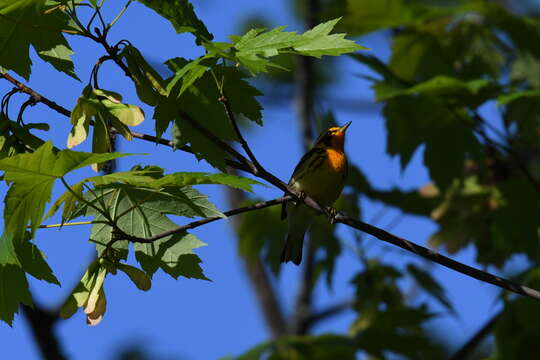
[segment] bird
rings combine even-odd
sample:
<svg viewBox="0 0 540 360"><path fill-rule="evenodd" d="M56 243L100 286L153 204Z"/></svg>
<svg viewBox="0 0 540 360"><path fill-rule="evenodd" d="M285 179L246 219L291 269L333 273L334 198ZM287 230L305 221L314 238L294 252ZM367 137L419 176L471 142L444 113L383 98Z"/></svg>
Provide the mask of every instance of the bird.
<svg viewBox="0 0 540 360"><path fill-rule="evenodd" d="M346 155L344 150L345 134L352 122L348 121L345 125L331 127L321 133L310 150L303 156L295 168L288 184L302 195L307 195L323 206L331 206L341 194L345 183L348 171L348 164ZM280 262L284 263L291 261L298 266L301 262L304 237L316 215L313 210L300 202L290 202L282 204L281 219L288 219L288 234L280 258Z"/></svg>

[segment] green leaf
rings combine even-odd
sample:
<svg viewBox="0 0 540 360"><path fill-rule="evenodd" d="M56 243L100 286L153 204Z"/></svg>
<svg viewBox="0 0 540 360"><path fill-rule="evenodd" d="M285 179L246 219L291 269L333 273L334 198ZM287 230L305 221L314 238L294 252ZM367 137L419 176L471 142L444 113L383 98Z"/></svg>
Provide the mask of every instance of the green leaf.
<svg viewBox="0 0 540 360"><path fill-rule="evenodd" d="M92 182L97 185L113 184L118 182L131 185L159 189L167 187L182 187L195 185L212 184L217 184L224 185L250 192L252 192L252 185L264 185L255 180L249 178L222 173L186 172L179 172L166 175L163 175L163 169L155 167L145 170L137 170L124 172L120 172L87 178L82 182Z"/></svg>
<svg viewBox="0 0 540 360"><path fill-rule="evenodd" d="M499 207L494 211L492 227L492 240L494 244L501 248L508 257L514 253L523 253L527 255L529 259L533 259L540 251L540 246L538 243L538 230L540 227L540 219L534 216L523 216L523 214L534 214L540 210L540 196L528 180L523 177L505 180L500 182L497 187L503 198Z"/></svg>
<svg viewBox="0 0 540 360"><path fill-rule="evenodd" d="M346 53L348 53L367 48L357 44L354 41L345 39L346 34L329 34L333 29L335 25L339 22L341 18L337 18L316 26L302 35L302 39L294 45L294 50L303 55L316 57L320 57L324 55L337 56Z"/></svg>
<svg viewBox="0 0 540 360"><path fill-rule="evenodd" d="M39 129L48 130L48 126L46 127L42 124L30 123L25 125L21 125L15 121L11 121L4 113L0 113L0 140L0 158L9 157L21 153L32 152L44 144L44 140L34 135L29 131L32 129Z"/></svg>
<svg viewBox="0 0 540 360"><path fill-rule="evenodd" d="M450 75L454 74L453 68L445 60L447 55L439 37L432 33L419 31L418 32L410 31L393 37L392 50L392 55L389 61L389 67L396 76L406 82L411 82L422 81L440 75ZM435 28L443 32L444 29ZM437 25L442 28L442 23Z"/></svg>
<svg viewBox="0 0 540 360"><path fill-rule="evenodd" d="M188 87L192 85L196 80L203 76L206 71L213 65L215 65L217 60L212 54L207 54L185 64L184 66L177 70L175 74L169 81L166 89L168 95L175 88L179 81L183 81L180 83L182 84L179 90L175 92L177 97L180 97Z"/></svg>
<svg viewBox="0 0 540 360"><path fill-rule="evenodd" d="M199 257L193 253L193 249L208 245L191 234L185 233L173 235L170 239L164 238L152 244L144 244L138 243L134 246L137 259L145 271L151 276L159 267L172 277L176 279L180 276L204 280L209 280L204 274L200 266L201 261Z"/></svg>
<svg viewBox="0 0 540 360"><path fill-rule="evenodd" d="M465 161L469 157L480 157L481 147L473 133L473 121L460 109L454 109L439 99L426 96L399 96L388 101L383 111L385 116L388 133L387 152L391 155L400 155L402 170L406 167L417 148L422 144L426 145L424 153L424 164L428 167L431 177L439 188L443 189L449 186L455 179L463 178Z"/></svg>
<svg viewBox="0 0 540 360"><path fill-rule="evenodd" d="M233 112L237 114L240 114L262 126L262 107L256 98L259 96L263 95L259 90L249 84L245 79L247 76L236 68L230 67L220 67L217 73L223 77L223 90L227 99L229 102Z"/></svg>
<svg viewBox="0 0 540 360"><path fill-rule="evenodd" d="M147 291L151 288L151 279L144 272L139 269L129 265L121 263L119 263L115 266L121 271L125 273L140 290Z"/></svg>
<svg viewBox="0 0 540 360"><path fill-rule="evenodd" d="M375 56L361 53L354 53L348 55L357 61L369 67L373 71L377 73L382 76L386 83L404 84L403 80L399 79L393 72L385 63Z"/></svg>
<svg viewBox="0 0 540 360"><path fill-rule="evenodd" d="M11 185L5 200L4 218L5 224L5 231L17 238L22 238L29 223L31 227L31 235L41 223L46 203L49 201L54 181L69 172L96 162L100 162L122 157L127 155L118 153L98 154L78 152L67 150L55 153L51 142L47 142L33 153L29 154L22 154L0 160L0 170L5 171L4 178Z"/></svg>
<svg viewBox="0 0 540 360"><path fill-rule="evenodd" d="M531 98L537 100L540 96L540 90L527 90L523 91L513 92L512 93L500 95L497 99L497 104L500 105L507 105L514 101L525 98Z"/></svg>
<svg viewBox="0 0 540 360"><path fill-rule="evenodd" d="M15 251L24 271L39 280L43 280L60 286L60 283L47 263L44 255L30 240L29 235L21 241L15 241Z"/></svg>
<svg viewBox="0 0 540 360"><path fill-rule="evenodd" d="M117 219L117 224L125 233L140 237L149 237L177 227L165 214L193 217L225 216L208 201L206 197L190 187L172 187L161 190L138 188L122 184L112 184L97 187L94 191L98 198L91 193L86 194L87 200L99 206L99 201L104 201L111 210L113 217ZM159 267L176 278L180 275L190 277L205 278L197 264L200 260L194 255L190 257L184 255L193 254L192 249L206 245L191 234L181 233L166 237L148 244L135 244L136 257L145 272L151 276ZM108 224L93 224L90 239L97 244L99 254L112 239L112 229ZM117 250L120 258L127 258L127 241L116 242L113 248ZM104 220L101 214L97 213L93 208L84 206L81 210L86 216L95 216L94 220Z"/></svg>
<svg viewBox="0 0 540 360"><path fill-rule="evenodd" d="M170 21L172 25L178 34L186 32L192 33L196 38L197 45L209 41L213 39L213 35L209 33L204 23L196 15L193 8L189 1L185 0L138 0L138 1L157 12L161 16Z"/></svg>
<svg viewBox="0 0 540 360"><path fill-rule="evenodd" d="M177 128L176 133L181 137L173 139L177 145L191 144L192 149L199 160L204 159L213 166L221 170L225 170L225 159L228 155L196 128L192 126L187 117L197 122L222 140L227 141L236 140L236 136L222 105L218 100L220 95L213 77L208 70L178 98L172 93L166 98L161 98L156 108L153 116L156 121L156 131L158 138L166 130L170 123L174 121ZM166 64L174 71L181 68L187 63L184 59L169 59Z"/></svg>
<svg viewBox="0 0 540 360"><path fill-rule="evenodd" d="M422 305L416 308L402 307L392 308L378 312L370 318L369 326L361 331L355 336L355 340L358 346L369 354L376 358L384 358L384 354L388 352L401 355L406 358L413 359L433 359L444 358L443 352L431 343L428 333L424 333L421 325L434 316L427 311L426 305ZM356 325L367 323L366 319L360 318ZM436 357L433 353L438 353ZM366 311L366 318L368 314Z"/></svg>
<svg viewBox="0 0 540 360"><path fill-rule="evenodd" d="M403 0L389 0L381 1L359 0L352 0L347 2L347 15L344 17L342 27L355 34L359 35L376 30L388 28L396 26L402 26L414 23L414 18L410 8L405 5Z"/></svg>
<svg viewBox="0 0 540 360"><path fill-rule="evenodd" d="M28 80L30 73L31 62L29 54L29 46L33 46L39 56L59 70L74 78L78 79L74 72L73 63L70 58L73 53L61 31L68 28L69 17L60 8L46 4L46 0L0 0L0 66L14 71Z"/></svg>
<svg viewBox="0 0 540 360"><path fill-rule="evenodd" d="M518 359L529 356L528 350L538 347L538 339L540 335L540 329L535 325L540 319L540 314L536 311L537 303L534 299L520 298L514 300L505 304L504 309L500 317L495 324L494 332L495 338L495 345L498 358L503 359Z"/></svg>
<svg viewBox="0 0 540 360"><path fill-rule="evenodd" d="M263 256L273 272L278 275L280 268L280 255L287 230L287 222L280 220L281 207L274 206L259 210L245 213L240 219L239 226L237 230L239 239L238 244L238 251L246 260L252 263ZM244 205L251 205L261 199L252 199L254 200L241 204Z"/></svg>
<svg viewBox="0 0 540 360"><path fill-rule="evenodd" d="M24 304L32 307L32 298L28 286L27 279L15 252L14 241L13 236L4 232L0 238L0 320L12 325L14 314L18 312L19 304Z"/></svg>
<svg viewBox="0 0 540 360"><path fill-rule="evenodd" d="M265 342L254 347L244 354L233 359L237 360L283 359L312 360L337 359L350 360L356 359L357 348L353 339L346 336L331 334L322 334L317 336L307 335L291 335L280 337L277 341L271 342Z"/></svg>
<svg viewBox="0 0 540 360"><path fill-rule="evenodd" d="M376 87L377 101L384 101L397 96L406 95L413 95L420 94L437 96L443 98L447 101L470 106L475 108L492 97L497 93L498 87L495 83L484 79L478 79L467 81L463 81L457 78L441 75L407 88L400 86L392 86L388 84L377 83Z"/></svg>
<svg viewBox="0 0 540 360"><path fill-rule="evenodd" d="M167 92L165 88L165 81L153 67L149 65L142 55L139 50L129 44L123 48L119 55L121 57L126 60L128 68L134 80L138 97L144 102L154 107L157 103L160 95L166 96Z"/></svg>
<svg viewBox="0 0 540 360"><path fill-rule="evenodd" d="M432 277L430 273L418 267L413 264L407 264L407 271L412 275L419 286L429 294L435 298L439 303L448 309L451 313L455 314L455 311L451 303L447 298L443 287Z"/></svg>
<svg viewBox="0 0 540 360"><path fill-rule="evenodd" d="M251 30L241 37L231 37L236 51L235 55L238 61L248 69L253 74L267 71L268 66L277 66L266 59L284 52L296 53L302 55L318 57L325 55L335 56L365 48L349 40L344 39L345 34L329 34L340 19L335 19L319 25L301 35L294 32L284 32L285 26L278 27L269 31L265 32L265 29L255 29Z"/></svg>
<svg viewBox="0 0 540 360"><path fill-rule="evenodd" d="M199 172L179 172L177 173L169 174L157 180L149 186L155 187L176 186L187 186L205 184L220 184L250 192L252 191L251 185L264 185L257 181L249 178L221 173L212 174Z"/></svg>

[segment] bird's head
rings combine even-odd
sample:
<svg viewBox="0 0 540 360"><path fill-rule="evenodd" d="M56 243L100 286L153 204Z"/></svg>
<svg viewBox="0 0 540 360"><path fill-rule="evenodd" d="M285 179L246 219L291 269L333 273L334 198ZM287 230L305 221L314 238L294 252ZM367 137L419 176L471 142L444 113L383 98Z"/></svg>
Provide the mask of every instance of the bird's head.
<svg viewBox="0 0 540 360"><path fill-rule="evenodd" d="M315 143L314 147L318 147L331 148L340 151L344 151L344 146L345 132L352 122L350 121L344 125L340 127L339 126L331 127L321 133Z"/></svg>

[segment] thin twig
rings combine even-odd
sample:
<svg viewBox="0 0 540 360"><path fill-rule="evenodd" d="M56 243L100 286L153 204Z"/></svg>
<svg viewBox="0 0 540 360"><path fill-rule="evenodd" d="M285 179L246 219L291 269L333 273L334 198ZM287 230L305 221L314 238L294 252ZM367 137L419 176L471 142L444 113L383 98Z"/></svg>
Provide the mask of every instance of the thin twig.
<svg viewBox="0 0 540 360"><path fill-rule="evenodd" d="M469 266L442 255L437 252L427 248L423 247L412 242L389 233L384 230L342 214L338 213L333 220L337 223L342 223L374 236L380 240L387 242L444 266L468 276L494 285L518 294L523 295L540 301L540 292L523 285L518 284L509 280Z"/></svg>
<svg viewBox="0 0 540 360"><path fill-rule="evenodd" d="M147 238L142 238L133 236L123 233L119 235L125 240L136 243L150 243L171 235L180 233L224 218L220 216L212 216L214 217L209 217L199 220L191 222L187 224L155 235ZM260 202L250 205L230 210L222 213L228 217L251 211L257 210L283 203L294 199L290 196L285 196L276 199Z"/></svg>
<svg viewBox="0 0 540 360"><path fill-rule="evenodd" d="M117 16L107 25L107 29L109 29L117 22L127 9L132 2L134 0L128 0L126 4L125 4L123 8Z"/></svg>
<svg viewBox="0 0 540 360"><path fill-rule="evenodd" d="M379 239L390 243L454 270L469 276L519 294L540 300L540 292L474 268L451 259L431 250L396 236L378 228L342 214L333 215L329 208L322 207L315 200L308 196L302 196L294 189L261 167L255 171L247 171L265 180L292 196L296 201L300 201L317 212L325 214L331 222L343 223L372 235ZM45 100L32 90L17 81L7 74L0 74L4 78L15 84L22 90L36 97L36 101L42 102L64 115L69 116L70 112L51 101ZM197 220L176 231L187 230L221 219L218 217ZM230 153L236 151L208 131L209 139ZM292 198L288 196L278 199L269 201L264 207L279 204ZM145 242L155 241L154 238L137 238L125 234L127 240ZM256 165L239 154L238 160L251 169ZM116 56L115 52L111 48L113 60L122 68L128 68ZM73 194L77 196L65 181L61 178L64 183ZM159 234L155 236L165 237L171 234ZM246 209L240 212L250 211ZM229 216L235 214L229 213Z"/></svg>
<svg viewBox="0 0 540 360"><path fill-rule="evenodd" d="M99 208L90 202L85 199L74 191L71 187L62 176L60 179L63 184L66 188L76 199L82 203L83 203L92 208L102 215L106 220L108 220L111 227L114 223L110 216L107 212L102 209Z"/></svg>
<svg viewBox="0 0 540 360"><path fill-rule="evenodd" d="M534 177L534 176L529 170L519 154L513 148L495 140L490 138L483 130L478 130L477 133L487 142L500 149L504 151L514 159L514 161L518 168L538 192L540 192L540 181ZM489 124L478 113L473 112L475 119L483 124Z"/></svg>
<svg viewBox="0 0 540 360"><path fill-rule="evenodd" d="M354 304L354 300L347 300L342 302L329 306L313 314L305 320L305 325L307 331L317 323L330 317L334 316L343 312L350 309Z"/></svg>
<svg viewBox="0 0 540 360"><path fill-rule="evenodd" d="M226 114L231 123L233 127L237 137L242 147L249 158L253 164L256 170L262 169L262 167L255 156L241 132L231 107L230 103L223 93L218 100L222 103L225 109Z"/></svg>
<svg viewBox="0 0 540 360"><path fill-rule="evenodd" d="M83 221L79 222L73 222L61 224L57 224L43 225L38 226L38 228L60 228L66 226L71 226L88 225L97 223L99 222L91 221Z"/></svg>
<svg viewBox="0 0 540 360"><path fill-rule="evenodd" d="M71 117L71 112L67 109L37 92L14 78L10 74L4 73L6 74L0 74L0 76L14 85L22 92L32 96L35 102L39 102L42 103L51 109L67 117ZM134 131L130 131L133 137L142 140L170 147L188 153L193 154L193 151L190 146L175 146L173 141L155 136ZM227 165L243 171L249 171L245 165L237 161L226 159Z"/></svg>
<svg viewBox="0 0 540 360"><path fill-rule="evenodd" d="M241 154L231 146L212 133L211 131L194 119L188 114L184 112L180 112L180 116L192 126L208 138L213 142L235 158L240 162L248 166L252 174L256 174L259 172L259 168L253 163L247 159Z"/></svg>
<svg viewBox="0 0 540 360"><path fill-rule="evenodd" d="M467 359L478 346L493 330L493 328L498 320L502 316L502 311L497 313L481 328L459 349L453 355L449 360L463 360Z"/></svg>

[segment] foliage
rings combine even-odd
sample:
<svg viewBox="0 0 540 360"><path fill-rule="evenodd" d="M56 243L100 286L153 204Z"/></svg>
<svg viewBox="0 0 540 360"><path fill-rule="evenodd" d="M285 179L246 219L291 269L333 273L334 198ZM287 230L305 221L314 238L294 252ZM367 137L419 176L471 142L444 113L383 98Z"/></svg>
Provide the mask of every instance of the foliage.
<svg viewBox="0 0 540 360"><path fill-rule="evenodd" d="M339 20L326 22L301 35L284 31L282 27L265 33L262 28L234 38L229 44L211 42L213 37L187 0L170 2L158 1L140 1L170 22L178 33L188 32L195 36L197 45L206 48L206 55L194 60L170 59L167 64L174 74L170 79L163 79L144 58L138 49L125 40L109 48L109 57L100 59L92 72L93 84L85 87L71 112L72 129L68 135L67 147L72 148L86 140L92 127L92 154L60 149L30 133L31 129L48 130L49 124L24 124L19 116L16 122L9 119L7 108L12 93L2 101L2 157L0 165L9 188L5 198L4 231L2 238L2 287L13 289L8 293L1 293L0 319L10 323L19 303L31 304L25 273L59 284L32 241L44 219L52 216L62 207L62 224L81 216L90 217L92 226L89 238L96 246L98 259L89 266L79 285L65 303L61 316L68 317L79 307L84 307L89 324L97 324L102 319L106 304L103 285L107 275L123 270L142 290L148 290L150 278L159 267L173 277L182 276L206 280L194 249L207 244L185 231L173 231L178 227L167 215L186 217L225 217L202 193L191 186L203 184L220 184L248 191L256 181L223 173L212 174L180 172L166 175L157 167L135 167L131 171L90 177L70 186L65 179L66 174L88 165L98 172L104 163L128 154L113 153L113 136L118 133L128 140L134 139L130 127L141 123L146 116L138 106L123 103L121 94L98 87L98 70L102 61L116 59L134 81L140 100L155 107L156 133L158 137L174 122L175 147L180 148L188 144L196 156L224 171L228 156L188 120L198 121L201 113L209 115L203 126L228 141L238 140L224 107L217 99L225 96L234 113L262 125L262 107L255 98L262 94L247 82L248 75L233 66L218 64L219 60L242 64L254 74L272 64L267 59L283 51L310 56L337 55L362 48L341 34L329 34ZM31 71L29 45L33 46L41 58L72 77L77 78L70 57L72 53L64 34L74 34L105 43L107 33L116 20L105 25L99 12L104 3L33 0L0 3L0 36L4 56L0 64L5 71L11 70L28 79ZM133 242L135 257L144 272L122 262L127 259L129 244L134 236L142 240ZM60 182L67 188L44 215L56 182ZM80 12L94 9L94 13L86 27L80 19ZM173 233L148 242L143 240L169 230ZM98 17L102 25L101 31L92 30L92 23Z"/></svg>
<svg viewBox="0 0 540 360"><path fill-rule="evenodd" d="M78 80L68 39L75 35L102 46L106 55L98 58L89 82L69 112L20 85L2 98L0 113L0 171L9 189L4 198L4 227L0 241L0 319L11 324L20 304L33 304L26 275L61 285L35 243L44 222L62 209L60 227L83 216L90 227L87 237L96 250L96 257L62 306L60 316L67 319L82 307L89 325L98 325L106 311L105 283L120 271L141 291L148 291L158 269L171 276L207 280L195 249L208 245L187 230L225 216L197 186L211 183L249 192L260 182L228 173L231 166L258 176L268 174L236 155L241 147L250 158L236 120L263 126L263 108L258 99L263 95L252 80L271 70L288 71L282 64L292 64L295 57L349 56L371 84L375 100L380 102L387 136L386 153L398 159L404 171L419 151L432 181L417 190L380 189L370 183L359 168L351 163L347 187L335 207L358 219L361 215L360 200L364 197L437 222L438 227L428 244L453 254L472 246L479 264L501 270L516 255L526 255L528 269L522 277L538 289L540 181L539 115L540 23L536 17L517 15L493 1L379 1L357 0L322 2L320 13L321 23L302 33L286 31L285 25L268 30L259 27L231 37L228 42L217 42L188 0L138 0L170 23L177 34L190 33L201 56L187 60L182 52L165 62L171 74L164 77L128 39L110 45L108 33L120 17L128 15L129 0L119 16L107 23L99 11L108 1L24 0L0 0L0 75L13 72L28 80L32 70L30 48L62 74ZM401 358L420 359L446 358L448 351L426 331L426 323L440 315L431 308L433 303L456 316L456 311L443 286L415 260L390 265L368 251L365 240L356 235L354 244L342 242L342 233L320 216L313 224L310 239L313 253L312 276L304 285L312 291L322 279L331 288L340 255L352 248L360 266L350 274L355 318L346 334L308 335L312 319L305 320L304 329L256 346L238 359L354 359L361 355L379 359ZM168 173L156 166L135 166L131 170L87 177L70 185L65 177L86 166L102 171L106 162L132 154L115 153L114 142L118 133L126 140L142 139L172 146L209 163L217 173L185 172ZM253 196L243 205L255 207L241 216L237 230L239 255L251 267L262 261L271 271L270 278L280 276L279 254L287 224L279 221L279 207L255 208L261 200ZM497 359L524 358L523 349L533 346L538 333L527 316L537 313L538 305L529 299L504 296L500 301L504 309L494 331ZM139 105L124 103L119 93L99 87L99 68L104 61L111 61L133 82L139 100L152 108L153 136L131 131L147 117ZM26 107L41 102L70 117L72 128L67 137L67 148L38 136L36 130L48 131L54 122L25 123L22 116ZM344 35L360 36L375 31L388 31L391 39L391 57L385 62L376 55ZM31 95L13 121L8 106L17 92ZM89 138L92 129L92 153L70 150ZM489 106L500 110L500 119L484 116ZM331 113L317 114L324 124L336 122ZM58 199L50 199L57 185L66 188ZM176 225L177 220L193 221L183 228Z"/></svg>

